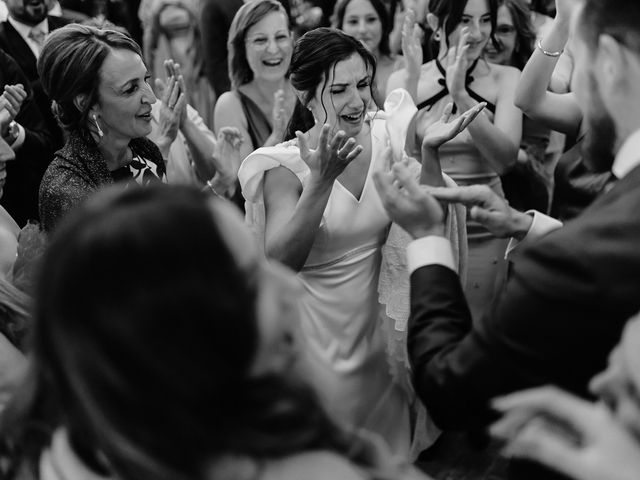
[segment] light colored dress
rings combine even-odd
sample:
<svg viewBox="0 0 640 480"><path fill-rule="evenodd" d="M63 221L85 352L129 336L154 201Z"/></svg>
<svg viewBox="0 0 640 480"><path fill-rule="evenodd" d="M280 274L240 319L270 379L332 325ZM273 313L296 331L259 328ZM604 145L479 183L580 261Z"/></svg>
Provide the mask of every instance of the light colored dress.
<svg viewBox="0 0 640 480"><path fill-rule="evenodd" d="M478 320L490 306L494 298L501 290L506 272L506 264L504 257L508 240L495 237L479 223L467 218L468 253L467 274L465 289L466 297L474 320ZM465 130L439 148L439 154L442 170L461 186L480 184L487 185L500 196L504 197L500 177L481 154L468 130ZM447 104L453 101L445 86L442 91L418 105L419 111L416 118L416 132L422 132L430 125L440 119ZM478 101L486 101L471 89L469 85L473 78L468 73L466 91ZM483 113L493 122L495 106L489 102ZM444 77L444 69L437 63L440 72ZM452 118L459 116L460 112L455 112Z"/></svg>
<svg viewBox="0 0 640 480"><path fill-rule="evenodd" d="M437 438L438 431L429 421L410 385L406 351L406 322L409 310L409 284L404 253L409 237L399 227L391 225L371 178L374 171L384 168L382 151L389 145L396 160L402 159L407 129L416 109L407 91L399 89L391 93L385 103L385 112L370 114L372 157L361 197L357 199L339 183L335 182L311 251L299 277L308 294L301 300L305 376L318 393L326 409L341 424L363 428L381 435L394 453L413 460L419 452ZM247 220L262 243L264 233L263 179L265 171L282 165L295 174L304 188L310 173L293 141L278 146L258 149L246 158L238 173L246 203ZM464 214L452 206L448 213L447 234L457 254L461 249L458 225L464 225ZM412 159L412 166L419 176L420 164ZM378 302L393 302L390 309ZM381 263L385 282L380 282ZM385 261L381 256L385 249L388 256Z"/></svg>
<svg viewBox="0 0 640 480"><path fill-rule="evenodd" d="M378 433L388 442L395 453L407 454L410 440L408 405L403 393L391 377L385 351L385 343L378 326L378 281L381 262L381 251L390 222L373 183L372 173L383 166L383 151L388 141L383 118L370 117L372 158L360 199L356 198L336 180L331 191L316 237L306 262L298 275L308 294L301 300L303 369L329 412L338 422ZM293 141L279 146L260 148L245 159L239 172L243 194L249 202L261 201L263 172L278 166L288 167L297 177L304 189L310 171L300 157L299 150Z"/></svg>

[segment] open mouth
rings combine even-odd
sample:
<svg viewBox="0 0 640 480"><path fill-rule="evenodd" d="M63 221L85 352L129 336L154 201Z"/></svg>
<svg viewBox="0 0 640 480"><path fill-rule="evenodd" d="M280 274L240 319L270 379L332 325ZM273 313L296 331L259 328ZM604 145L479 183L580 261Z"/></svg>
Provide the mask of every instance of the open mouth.
<svg viewBox="0 0 640 480"><path fill-rule="evenodd" d="M149 112L142 114L136 116L138 117L145 120L151 120L151 113L149 110Z"/></svg>
<svg viewBox="0 0 640 480"><path fill-rule="evenodd" d="M283 63L283 59L277 59L275 60L263 60L262 62L265 66L272 67L276 67L282 64Z"/></svg>
<svg viewBox="0 0 640 480"><path fill-rule="evenodd" d="M362 119L364 112L365 111L361 111L361 112L354 114L349 114L341 115L341 118L345 121L349 123L353 123L355 124L359 123Z"/></svg>

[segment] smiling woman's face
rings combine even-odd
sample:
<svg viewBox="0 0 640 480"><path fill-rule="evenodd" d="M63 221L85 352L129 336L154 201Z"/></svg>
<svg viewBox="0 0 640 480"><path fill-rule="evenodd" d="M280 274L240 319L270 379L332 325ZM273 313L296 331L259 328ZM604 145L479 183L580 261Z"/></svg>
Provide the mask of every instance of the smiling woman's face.
<svg viewBox="0 0 640 480"><path fill-rule="evenodd" d="M111 137L128 139L144 137L151 133L151 105L157 100L148 82L149 77L146 67L140 56L131 50L123 49L113 49L105 59L101 68L98 92L99 97L97 106L94 107L99 125L103 132Z"/></svg>
<svg viewBox="0 0 640 480"><path fill-rule="evenodd" d="M245 45L247 62L253 73L255 80L263 79L269 81L275 81L283 79L289 67L293 49L293 43L288 26L287 19L283 13L275 11L268 14L248 30L245 39Z"/></svg>
<svg viewBox="0 0 640 480"><path fill-rule="evenodd" d="M382 24L377 12L371 3L367 0L351 0L347 6L344 13L344 18L341 29L346 33L361 41L372 53L377 54L382 36Z"/></svg>
<svg viewBox="0 0 640 480"><path fill-rule="evenodd" d="M491 31L491 15L487 0L468 0L466 5L460 22L448 37L449 47L457 47L460 36L463 28L467 27L469 31L467 57L468 59L473 60L480 57L490 37Z"/></svg>

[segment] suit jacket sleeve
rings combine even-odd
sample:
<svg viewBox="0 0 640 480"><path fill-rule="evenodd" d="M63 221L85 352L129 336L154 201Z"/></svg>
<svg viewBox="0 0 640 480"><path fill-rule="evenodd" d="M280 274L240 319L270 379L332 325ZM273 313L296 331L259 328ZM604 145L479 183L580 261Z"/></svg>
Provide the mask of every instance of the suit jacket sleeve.
<svg viewBox="0 0 640 480"><path fill-rule="evenodd" d="M19 160L33 165L34 168L42 174L52 158L53 140L52 136L46 127L42 115L35 102L33 92L27 79L17 63L8 55L0 51L2 70L3 68L3 85L20 83L24 86L28 94L15 120L25 129L25 140L20 149L20 156Z"/></svg>
<svg viewBox="0 0 640 480"><path fill-rule="evenodd" d="M200 20L205 68L206 75L217 97L230 89L230 83L228 75L227 54L227 38L229 25L225 23L225 15L222 9L225 6L220 6L217 0L206 0L202 2Z"/></svg>
<svg viewBox="0 0 640 480"><path fill-rule="evenodd" d="M411 274L411 313L409 322L408 351L416 391L437 425L444 429L465 429L483 426L493 418L488 404L491 398L504 393L545 383L559 383L582 394L590 377L599 368L584 359L599 357L589 355L590 349L598 343L580 336L590 328L582 320L598 314L596 282L570 246L563 248L556 243L540 241L534 249L528 249L514 267L506 288L492 310L474 325L457 275L445 267L433 265L420 268Z"/></svg>

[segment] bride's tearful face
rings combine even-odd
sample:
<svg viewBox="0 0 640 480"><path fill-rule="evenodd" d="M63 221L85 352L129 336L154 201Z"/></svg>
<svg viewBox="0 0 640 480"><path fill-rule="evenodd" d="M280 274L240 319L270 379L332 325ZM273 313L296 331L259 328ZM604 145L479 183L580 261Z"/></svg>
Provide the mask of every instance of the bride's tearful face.
<svg viewBox="0 0 640 480"><path fill-rule="evenodd" d="M362 128L365 116L371 102L372 95L371 93L372 73L360 55L355 54L347 59L339 62L332 66L329 71L329 77L326 82L322 82L310 106L313 114L317 121L331 125L334 130L344 130L347 136L356 136Z"/></svg>

